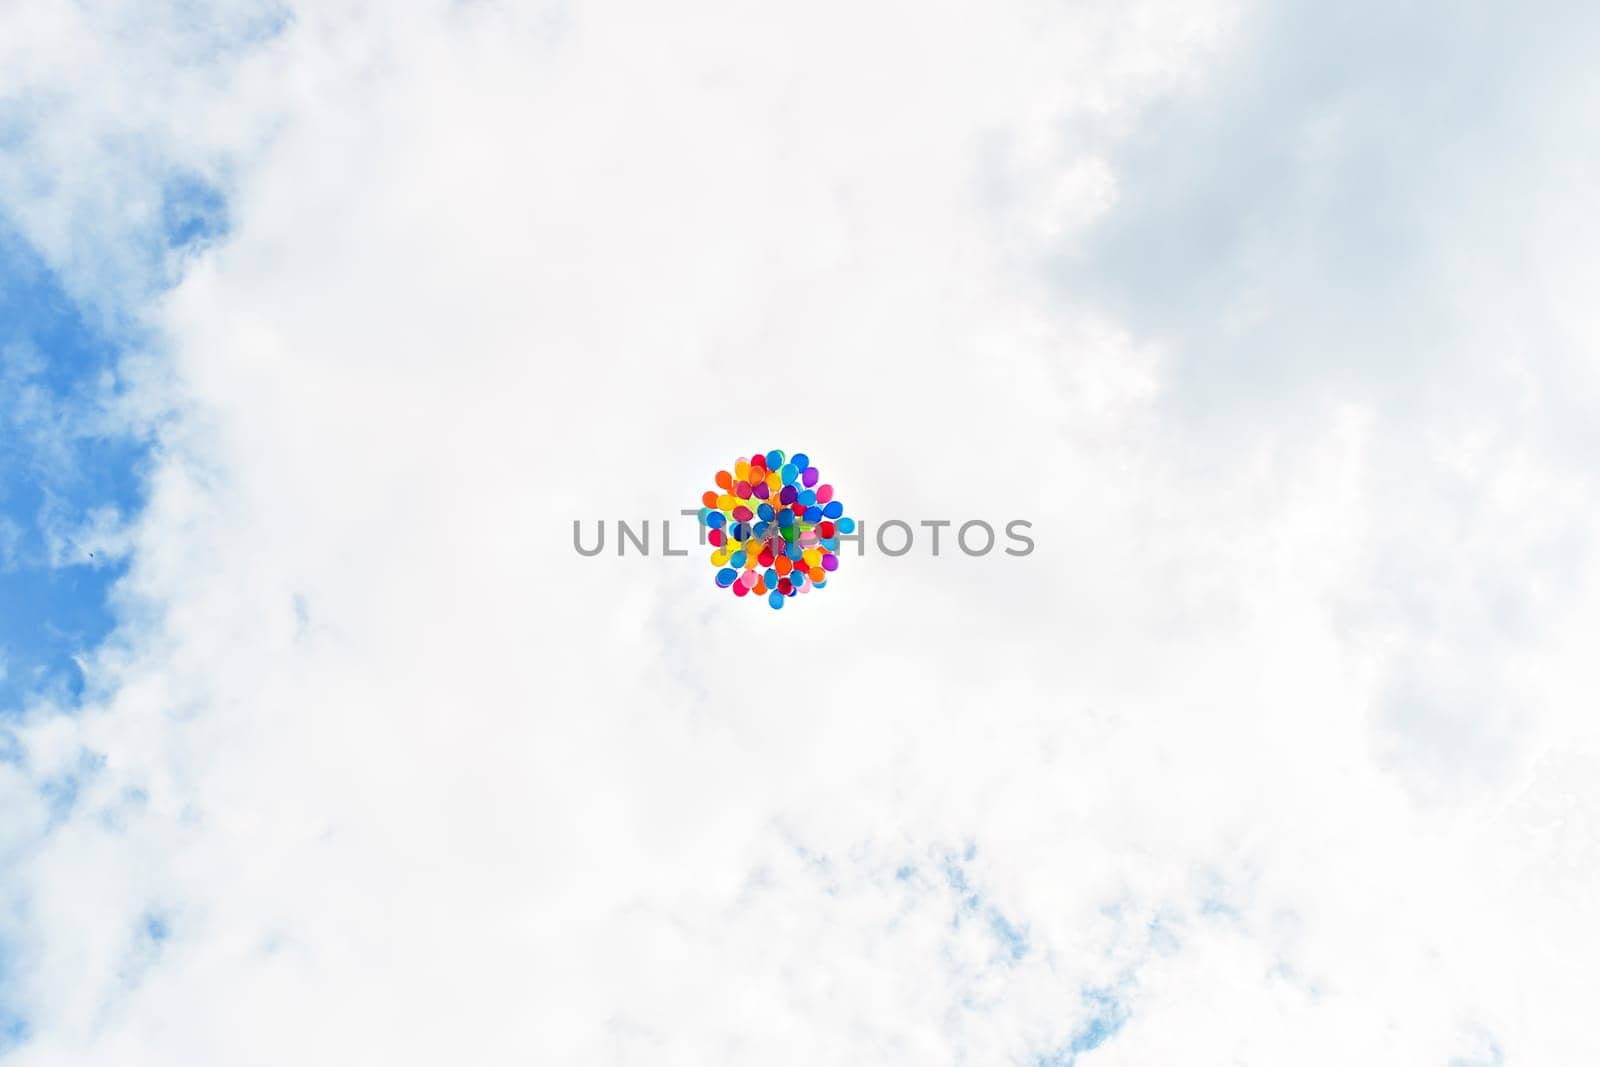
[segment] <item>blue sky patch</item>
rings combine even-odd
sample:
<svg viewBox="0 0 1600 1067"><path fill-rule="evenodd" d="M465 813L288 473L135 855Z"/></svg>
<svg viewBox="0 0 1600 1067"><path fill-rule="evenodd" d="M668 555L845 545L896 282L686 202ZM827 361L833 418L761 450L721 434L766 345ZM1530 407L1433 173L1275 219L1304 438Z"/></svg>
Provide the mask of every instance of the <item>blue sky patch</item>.
<svg viewBox="0 0 1600 1067"><path fill-rule="evenodd" d="M945 876L947 885L956 895L960 906L952 922L959 927L965 915L978 914L985 918L1002 957L1013 962L1021 960L1028 953L1030 945L1026 926L1016 923L997 907L987 903L980 892L971 885L964 866L976 858L976 846L968 845L961 860L949 855L945 862Z"/></svg>
<svg viewBox="0 0 1600 1067"><path fill-rule="evenodd" d="M174 249L189 245L207 242L225 234L229 227L226 200L217 188L195 175L180 175L168 180L162 192L162 224L167 247Z"/></svg>
<svg viewBox="0 0 1600 1067"><path fill-rule="evenodd" d="M106 330L67 294L55 277L16 235L0 228L0 716L42 698L70 705L81 697L84 680L76 659L96 646L114 626L107 596L126 566L103 551L74 547L72 534L97 517L116 525L139 511L148 443L113 425L106 407L117 395L116 361L119 349Z"/></svg>
<svg viewBox="0 0 1600 1067"><path fill-rule="evenodd" d="M1128 1012L1112 989L1092 989L1083 991L1083 1000L1090 1009L1089 1017L1074 1033L1065 1045L1038 1058L1036 1067L1073 1067L1081 1053L1094 1050L1119 1031L1128 1017Z"/></svg>

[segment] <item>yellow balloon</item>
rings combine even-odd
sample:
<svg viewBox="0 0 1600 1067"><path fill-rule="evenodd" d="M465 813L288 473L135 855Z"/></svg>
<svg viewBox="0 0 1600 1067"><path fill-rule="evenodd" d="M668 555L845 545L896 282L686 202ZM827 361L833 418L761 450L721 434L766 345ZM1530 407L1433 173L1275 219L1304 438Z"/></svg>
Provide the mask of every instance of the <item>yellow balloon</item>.
<svg viewBox="0 0 1600 1067"><path fill-rule="evenodd" d="M720 567L726 564L732 554L725 548L719 547L713 551L710 557L711 563Z"/></svg>
<svg viewBox="0 0 1600 1067"><path fill-rule="evenodd" d="M802 556L808 567L814 567L820 565L821 555L820 550L814 548L803 551Z"/></svg>
<svg viewBox="0 0 1600 1067"><path fill-rule="evenodd" d="M718 506L720 510L727 512L733 511L739 504L738 499L731 494L725 493L718 497Z"/></svg>
<svg viewBox="0 0 1600 1067"><path fill-rule="evenodd" d="M740 481L749 481L750 465L746 460L740 459L735 466L735 471L736 479Z"/></svg>
<svg viewBox="0 0 1600 1067"><path fill-rule="evenodd" d="M780 474L775 471L769 473L767 480L769 489L773 491L777 491L781 489L782 482Z"/></svg>

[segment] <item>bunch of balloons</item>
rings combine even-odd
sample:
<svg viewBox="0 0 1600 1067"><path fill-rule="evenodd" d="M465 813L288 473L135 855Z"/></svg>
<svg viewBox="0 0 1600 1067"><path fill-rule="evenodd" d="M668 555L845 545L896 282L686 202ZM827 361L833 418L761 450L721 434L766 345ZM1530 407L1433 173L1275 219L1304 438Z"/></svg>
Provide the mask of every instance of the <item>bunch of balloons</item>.
<svg viewBox="0 0 1600 1067"><path fill-rule="evenodd" d="M765 596L772 609L782 608L786 599L822 587L839 566L838 537L853 533L857 523L845 515L831 485L820 482L820 473L803 452L787 457L780 449L737 460L732 471L718 471L714 479L718 489L704 493L699 515L713 550L709 561L718 568L714 580L719 587L731 589L735 596Z"/></svg>

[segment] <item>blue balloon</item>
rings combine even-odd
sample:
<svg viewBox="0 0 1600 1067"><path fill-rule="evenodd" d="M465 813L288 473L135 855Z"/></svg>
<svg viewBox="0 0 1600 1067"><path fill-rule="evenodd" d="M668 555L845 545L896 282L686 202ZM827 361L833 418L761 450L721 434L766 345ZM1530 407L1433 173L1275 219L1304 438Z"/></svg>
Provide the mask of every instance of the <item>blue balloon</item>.
<svg viewBox="0 0 1600 1067"><path fill-rule="evenodd" d="M774 609L782 609L785 597L782 593L774 589L768 596L768 604Z"/></svg>
<svg viewBox="0 0 1600 1067"><path fill-rule="evenodd" d="M724 515L720 512L710 512L704 516L705 523L712 529L720 529L724 527L726 520Z"/></svg>
<svg viewBox="0 0 1600 1067"><path fill-rule="evenodd" d="M800 471L803 471L810 466L810 461L808 455L804 453L798 453L790 457L790 463Z"/></svg>
<svg viewBox="0 0 1600 1067"><path fill-rule="evenodd" d="M737 569L742 569L747 561L747 553L743 550L739 550L732 554L729 561L731 567Z"/></svg>
<svg viewBox="0 0 1600 1067"><path fill-rule="evenodd" d="M856 523L854 519L849 517L843 517L838 520L836 527L839 532L847 535L854 532L856 528Z"/></svg>
<svg viewBox="0 0 1600 1067"><path fill-rule="evenodd" d="M763 502L757 509L757 514L759 518L770 522L774 517L775 511L771 504Z"/></svg>
<svg viewBox="0 0 1600 1067"><path fill-rule="evenodd" d="M819 543L821 547L833 553L837 554L839 545L839 538L830 538L828 539L822 539Z"/></svg>
<svg viewBox="0 0 1600 1067"><path fill-rule="evenodd" d="M823 515L828 518L833 519L839 518L843 513L843 507L841 502L835 500L829 502L823 509Z"/></svg>
<svg viewBox="0 0 1600 1067"><path fill-rule="evenodd" d="M785 509L779 513L778 518L779 526L785 528L793 526L794 522L794 514L790 509Z"/></svg>
<svg viewBox="0 0 1600 1067"><path fill-rule="evenodd" d="M776 471L780 470L784 462L784 455L782 451L778 450L773 450L766 454L766 466L769 471Z"/></svg>
<svg viewBox="0 0 1600 1067"><path fill-rule="evenodd" d="M763 575L764 584L771 588L775 588L779 579L779 576L774 568L768 568Z"/></svg>
<svg viewBox="0 0 1600 1067"><path fill-rule="evenodd" d="M824 510L814 504L805 509L804 516L805 521L812 523L817 523L823 518Z"/></svg>
<svg viewBox="0 0 1600 1067"><path fill-rule="evenodd" d="M782 466L779 472L781 481L785 485L792 485L799 476L800 470L791 463L787 463Z"/></svg>
<svg viewBox="0 0 1600 1067"><path fill-rule="evenodd" d="M803 507L808 508L816 503L816 494L814 490L807 489L798 493L797 502Z"/></svg>
<svg viewBox="0 0 1600 1067"><path fill-rule="evenodd" d="M800 561L803 556L803 551L798 543L790 543L785 550L785 555L790 559L794 561Z"/></svg>
<svg viewBox="0 0 1600 1067"><path fill-rule="evenodd" d="M718 587L727 588L738 578L738 574L733 568L723 568L716 573L715 580Z"/></svg>

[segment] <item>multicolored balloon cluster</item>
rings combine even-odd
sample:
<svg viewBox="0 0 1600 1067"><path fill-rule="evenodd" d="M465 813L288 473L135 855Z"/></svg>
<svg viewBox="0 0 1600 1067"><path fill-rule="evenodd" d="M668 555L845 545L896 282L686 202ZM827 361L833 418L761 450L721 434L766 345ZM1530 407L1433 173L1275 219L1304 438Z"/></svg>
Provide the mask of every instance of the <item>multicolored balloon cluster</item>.
<svg viewBox="0 0 1600 1067"><path fill-rule="evenodd" d="M779 449L737 460L732 471L723 470L714 475L718 489L703 494L700 519L714 548L709 561L718 568L715 578L717 586L731 589L735 596L764 595L772 609L782 608L786 599L822 587L839 566L838 537L853 533L857 523L845 515L831 485L821 484L819 471L802 452L788 457Z"/></svg>

